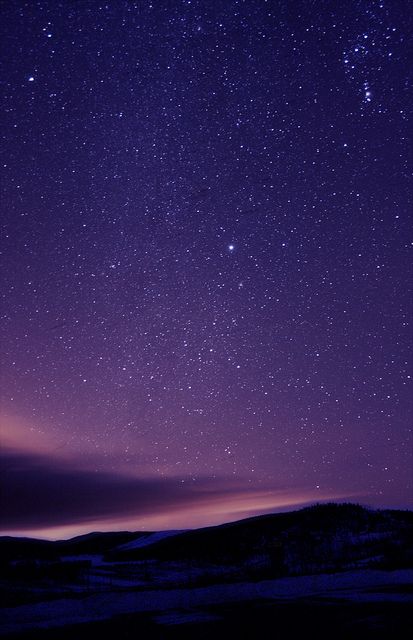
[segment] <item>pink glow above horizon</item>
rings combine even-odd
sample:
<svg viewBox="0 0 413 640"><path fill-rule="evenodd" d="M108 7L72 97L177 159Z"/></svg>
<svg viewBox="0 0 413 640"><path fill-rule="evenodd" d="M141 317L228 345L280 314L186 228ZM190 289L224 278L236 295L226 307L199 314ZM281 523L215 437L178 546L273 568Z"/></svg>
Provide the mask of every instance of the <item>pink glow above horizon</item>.
<svg viewBox="0 0 413 640"><path fill-rule="evenodd" d="M165 501L156 493L154 507L149 503L138 507L138 514L133 516L133 507L126 503L116 512L117 504L113 505L113 514L93 514L94 504L90 504L91 516L73 513L65 519L64 506L60 515L62 520L59 524L33 525L7 526L7 517L0 525L2 535L20 535L53 539L65 538L94 531L187 529L215 525L269 512L289 509L317 502L355 498L355 493L322 492L298 487L294 489L266 486L254 487L248 478L243 479L225 478L205 479L204 483L193 483L189 479L163 476L166 493L171 483L175 487L169 499L165 493ZM76 487L77 478L85 476L85 489L92 482L99 484L99 478L111 488L111 483L116 487L118 482L124 482L128 492L130 483L137 482L137 494L144 492L147 485L149 492L153 491L152 483L158 481L155 475L131 474L123 475L118 473L110 475L112 461L95 454L93 460L94 472L90 472L90 457L82 461L69 446L63 446L56 435L50 435L43 429L34 428L20 418L2 414L2 454L5 460L6 482L10 472L23 478L29 470L41 475L45 473L50 483L49 492L56 483L69 479L68 491ZM36 500L36 494L31 494L36 488L36 481L28 495L27 501ZM5 494L6 504L16 492L12 483L10 495ZM47 496L38 494L38 499L47 504ZM182 496L177 495L176 484L182 487ZM22 512L28 509L29 503L21 503ZM55 518L56 514L48 513L46 508L45 517ZM134 491L130 498L133 506Z"/></svg>
<svg viewBox="0 0 413 640"><path fill-rule="evenodd" d="M230 499L218 499L214 502L204 504L202 507L190 507L169 511L167 507L161 513L135 518L120 518L91 520L87 522L48 527L41 527L25 529L13 529L0 531L0 535L23 537L31 537L54 540L65 539L93 532L126 531L156 531L193 529L218 525L264 514L291 510L313 504L332 501L348 500L352 497L335 495L326 496L312 495L293 496L281 498L268 492L256 495L239 495Z"/></svg>

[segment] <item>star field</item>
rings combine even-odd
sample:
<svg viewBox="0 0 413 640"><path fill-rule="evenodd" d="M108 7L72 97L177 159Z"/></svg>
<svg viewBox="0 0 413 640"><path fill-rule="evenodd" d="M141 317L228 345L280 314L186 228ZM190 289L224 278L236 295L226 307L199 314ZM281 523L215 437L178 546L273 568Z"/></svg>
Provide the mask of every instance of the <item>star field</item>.
<svg viewBox="0 0 413 640"><path fill-rule="evenodd" d="M325 499L351 499L378 506L408 506L412 504L410 371L411 355L410 233L411 159L408 134L412 14L405 1L300 2L167 0L72 3L40 1L34 3L4 2L2 12L3 71L2 128L2 406L4 429L14 448L33 448L54 459L63 456L90 473L176 482L204 491L204 482L218 493L201 518L165 516L165 528L226 520L214 507L224 499L228 514L239 492L275 494L273 503L245 507L241 514L277 508L280 491L287 497L281 506Z"/></svg>

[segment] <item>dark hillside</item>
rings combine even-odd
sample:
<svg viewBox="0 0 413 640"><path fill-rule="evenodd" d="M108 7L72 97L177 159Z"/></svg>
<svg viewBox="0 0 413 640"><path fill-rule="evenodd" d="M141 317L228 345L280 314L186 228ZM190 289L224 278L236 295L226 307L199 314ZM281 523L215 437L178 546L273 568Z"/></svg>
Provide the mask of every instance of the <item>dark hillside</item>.
<svg viewBox="0 0 413 640"><path fill-rule="evenodd" d="M329 504L315 506L293 512L261 516L220 526L185 532L142 548L112 551L107 556L112 560L124 560L151 559L174 561L184 561L260 566L281 575L341 570L360 567L397 568L401 566L413 566L413 553L409 542L413 537L413 513L406 511L386 511L372 510L353 504Z"/></svg>

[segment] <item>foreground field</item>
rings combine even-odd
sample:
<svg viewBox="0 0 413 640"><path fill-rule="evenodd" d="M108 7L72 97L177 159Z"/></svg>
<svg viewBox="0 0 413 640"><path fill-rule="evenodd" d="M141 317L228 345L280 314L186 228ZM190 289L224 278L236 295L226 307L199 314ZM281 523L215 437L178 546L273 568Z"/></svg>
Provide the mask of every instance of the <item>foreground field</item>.
<svg viewBox="0 0 413 640"><path fill-rule="evenodd" d="M1 584L0 632L3 637L28 640L84 638L101 633L117 638L208 638L212 637L263 638L301 634L308 638L369 638L402 637L410 624L413 599L412 520L410 512L372 512L353 505L329 505L292 513L267 516L197 531L180 532L92 534L68 541L58 542L6 538L0 539L3 567Z"/></svg>

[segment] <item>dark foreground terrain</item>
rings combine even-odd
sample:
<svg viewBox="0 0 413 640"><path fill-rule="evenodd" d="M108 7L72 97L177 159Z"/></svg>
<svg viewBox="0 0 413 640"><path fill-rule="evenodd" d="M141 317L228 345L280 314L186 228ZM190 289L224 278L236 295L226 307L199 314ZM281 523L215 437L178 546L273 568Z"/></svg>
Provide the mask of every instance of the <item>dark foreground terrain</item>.
<svg viewBox="0 0 413 640"><path fill-rule="evenodd" d="M310 601L298 604L290 604L263 602L252 602L229 605L217 605L195 615L185 610L153 618L150 614L132 614L114 617L108 621L82 624L15 634L4 636L8 638L34 640L89 640L96 637L120 639L144 639L199 640L215 638L266 639L282 638L335 639L339 640L373 638L379 640L391 638L404 639L410 638L412 623L412 608L405 604L329 604Z"/></svg>
<svg viewBox="0 0 413 640"><path fill-rule="evenodd" d="M41 640L102 637L127 638L273 638L282 637L329 638L405 638L413 621L413 513L406 511L373 511L354 505L329 504L313 507L294 512L264 516L222 526L186 532L92 534L67 541L55 542L13 538L0 538L1 568L1 588L0 633L5 638Z"/></svg>

